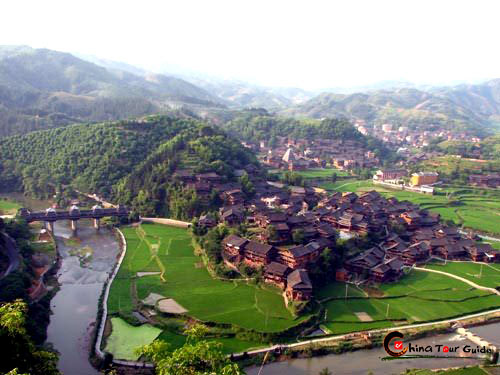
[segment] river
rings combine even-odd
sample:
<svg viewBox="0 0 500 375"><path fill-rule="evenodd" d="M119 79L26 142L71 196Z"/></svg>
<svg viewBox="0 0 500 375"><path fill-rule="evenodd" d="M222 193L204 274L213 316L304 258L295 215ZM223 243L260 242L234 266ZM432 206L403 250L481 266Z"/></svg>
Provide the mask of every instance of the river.
<svg viewBox="0 0 500 375"><path fill-rule="evenodd" d="M98 232L91 225L90 221L80 220L78 224L77 238L71 238L71 230L67 222L57 222L55 226L56 239L62 262L60 269L57 275L60 286L59 290L51 302L52 313L47 335L47 342L52 343L54 347L60 354L59 368L64 375L89 375L100 374L89 364L88 355L90 348L90 334L94 326L97 313L98 300L101 294L103 286L117 259L119 252L119 245L111 231L103 228ZM76 249L85 249L78 254L74 254Z"/></svg>
<svg viewBox="0 0 500 375"><path fill-rule="evenodd" d="M101 294L104 283L116 262L119 254L119 244L110 230L103 228L97 232L91 225L91 220L83 219L78 222L77 238L72 238L72 232L67 221L60 221L55 223L55 233L58 250L62 258L61 266L57 274L60 289L51 302L51 315L47 333L47 340L59 353L59 360L58 367L64 375L96 375L101 374L92 367L88 359L90 348L91 332L96 321L98 300ZM20 203L25 207L34 210L42 210L50 207L52 202L28 198L19 193L3 194L1 195ZM85 253L90 255L84 259Z"/></svg>

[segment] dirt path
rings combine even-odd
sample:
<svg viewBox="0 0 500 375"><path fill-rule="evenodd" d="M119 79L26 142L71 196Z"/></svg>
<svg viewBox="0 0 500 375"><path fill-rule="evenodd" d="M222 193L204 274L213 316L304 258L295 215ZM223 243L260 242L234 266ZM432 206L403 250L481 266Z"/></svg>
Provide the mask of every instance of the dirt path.
<svg viewBox="0 0 500 375"><path fill-rule="evenodd" d="M430 269L423 268L419 267L415 267L413 268L420 271L431 272L441 274L461 281L466 283L472 286L477 289L488 291L495 294L500 295L500 291L496 290L497 289L482 286L462 277L449 273L441 271Z"/></svg>

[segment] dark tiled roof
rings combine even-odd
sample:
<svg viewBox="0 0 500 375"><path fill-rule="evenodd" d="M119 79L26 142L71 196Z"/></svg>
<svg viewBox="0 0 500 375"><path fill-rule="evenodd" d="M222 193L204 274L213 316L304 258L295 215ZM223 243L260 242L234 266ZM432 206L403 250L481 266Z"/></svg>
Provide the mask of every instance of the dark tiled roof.
<svg viewBox="0 0 500 375"><path fill-rule="evenodd" d="M288 252L295 258L298 258L306 255L312 252L312 250L311 249L304 246L297 246L289 249L288 248Z"/></svg>
<svg viewBox="0 0 500 375"><path fill-rule="evenodd" d="M270 264L265 267L265 272L270 273L276 274L277 275L284 276L286 275L289 268L285 265L275 262L271 262Z"/></svg>
<svg viewBox="0 0 500 375"><path fill-rule="evenodd" d="M294 289L312 289L312 284L309 278L307 271L303 269L298 269L289 274L287 278L287 282L288 286Z"/></svg>
<svg viewBox="0 0 500 375"><path fill-rule="evenodd" d="M269 213L267 216L268 220L272 222L286 222L287 220L287 216L283 213L275 212L277 213Z"/></svg>
<svg viewBox="0 0 500 375"><path fill-rule="evenodd" d="M281 231L288 231L289 229L288 225L285 223L278 222L278 223L273 224L276 230Z"/></svg>
<svg viewBox="0 0 500 375"><path fill-rule="evenodd" d="M251 241L249 241L246 246L246 250L249 251L260 254L261 255L266 255L271 251L273 247L271 245L263 244L257 242Z"/></svg>
<svg viewBox="0 0 500 375"><path fill-rule="evenodd" d="M245 244L248 240L244 238L242 238L236 235L233 234L223 239L222 243L236 247L240 247Z"/></svg>

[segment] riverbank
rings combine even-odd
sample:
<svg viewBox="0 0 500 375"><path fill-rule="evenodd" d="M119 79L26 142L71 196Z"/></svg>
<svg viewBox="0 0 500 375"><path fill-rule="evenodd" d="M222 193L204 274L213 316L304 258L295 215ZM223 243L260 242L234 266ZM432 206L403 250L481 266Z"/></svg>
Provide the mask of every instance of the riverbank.
<svg viewBox="0 0 500 375"><path fill-rule="evenodd" d="M265 358L267 363L287 361L296 358L309 358L333 354L341 354L358 350L378 348L382 346L383 339L387 333L396 329L396 328L387 328L367 331L335 336L316 338L297 343L276 345L270 347L248 352L240 353L232 356L244 366L248 366L262 364ZM500 324L500 308L495 311L477 314L476 315L438 322L402 327L397 327L398 331L403 333L406 340L411 339L413 340L445 333L455 332L456 327L474 327L492 324Z"/></svg>
<svg viewBox="0 0 500 375"><path fill-rule="evenodd" d="M299 349L283 350L279 353L273 352L267 355L262 353L258 356L240 362L248 367L247 374L252 375L260 374L269 375L277 375L285 373L292 375L317 375L323 368L328 368L334 371L335 375L365 375L369 373L376 375L382 375L407 372L409 368L419 368L436 370L457 367L472 366L483 363L485 359L477 358L469 352L460 351L459 357L451 358L441 358L446 353L434 353L438 358L412 359L401 357L404 360L382 361L381 358L388 356L382 346L382 341L385 334L379 335L366 335L357 335L357 342L343 343L336 347L329 347L324 345L306 346ZM413 346L425 346L447 345L451 347L469 345L475 348L475 344L458 334L450 327L443 326L430 328L419 332L403 331L405 343L411 340ZM487 330L500 334L500 315L489 319L470 321L470 327L483 327Z"/></svg>

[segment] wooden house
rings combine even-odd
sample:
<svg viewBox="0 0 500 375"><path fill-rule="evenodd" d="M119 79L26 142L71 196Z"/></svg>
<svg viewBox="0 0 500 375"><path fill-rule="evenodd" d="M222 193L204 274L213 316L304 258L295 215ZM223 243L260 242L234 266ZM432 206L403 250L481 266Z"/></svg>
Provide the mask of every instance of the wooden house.
<svg viewBox="0 0 500 375"><path fill-rule="evenodd" d="M201 182L214 183L219 183L222 181L222 177L217 174L218 173L212 172L207 172L209 173L198 174L196 175L196 179Z"/></svg>
<svg viewBox="0 0 500 375"><path fill-rule="evenodd" d="M295 301L305 301L309 300L312 296L313 288L307 272L305 269L297 269L289 274L287 278L287 282L286 293L288 299Z"/></svg>
<svg viewBox="0 0 500 375"><path fill-rule="evenodd" d="M382 261L385 255L384 251L380 249L376 248L372 248L365 251L359 255L344 262L344 268L349 271L358 274L362 274L367 272L378 264Z"/></svg>
<svg viewBox="0 0 500 375"><path fill-rule="evenodd" d="M245 247L244 252L244 261L250 265L256 267L264 266L270 263L276 253L276 249L272 245L264 244L253 241L248 241Z"/></svg>
<svg viewBox="0 0 500 375"><path fill-rule="evenodd" d="M392 258L392 259L382 262L374 267L369 271L369 276L370 280L380 283L384 282L388 282L398 280L402 276L403 262L397 258Z"/></svg>
<svg viewBox="0 0 500 375"><path fill-rule="evenodd" d="M430 256L431 252L431 248L428 241L420 241L422 242L415 243L411 245L404 251L402 256L403 260L406 265L412 265L418 263L422 263L428 260Z"/></svg>
<svg viewBox="0 0 500 375"><path fill-rule="evenodd" d="M241 255L243 252L248 241L247 239L239 237L239 236L233 234L224 238L222 241L223 250L228 254L232 256Z"/></svg>
<svg viewBox="0 0 500 375"><path fill-rule="evenodd" d="M239 225L240 224L244 221L244 217L241 211L240 211L236 209L231 209L224 211L221 216L221 221L231 226Z"/></svg>
<svg viewBox="0 0 500 375"><path fill-rule="evenodd" d="M313 249L302 246L297 246L290 248L279 248L276 260L281 263L286 265L292 269L296 269L305 267L309 262L317 257Z"/></svg>
<svg viewBox="0 0 500 375"><path fill-rule="evenodd" d="M212 217L207 215L201 215L199 219L198 224L200 227L209 228L215 227L217 224L216 220Z"/></svg>
<svg viewBox="0 0 500 375"><path fill-rule="evenodd" d="M220 194L223 201L228 204L231 205L235 205L242 204L244 201L244 196L241 190L239 189L231 189L233 190L224 191Z"/></svg>
<svg viewBox="0 0 500 375"><path fill-rule="evenodd" d="M287 266L276 262L272 262L265 266L264 273L264 281L268 283L274 284L282 289L286 289L287 278L288 274L292 271Z"/></svg>

